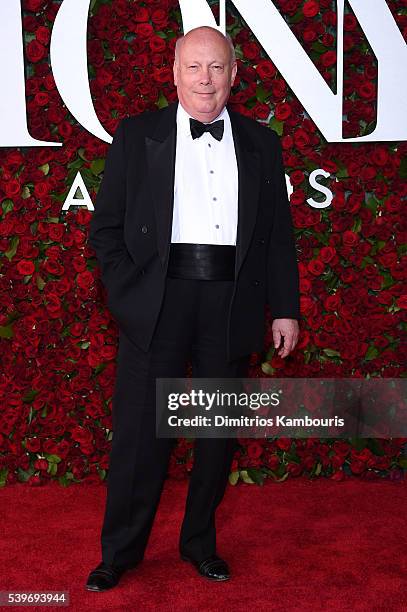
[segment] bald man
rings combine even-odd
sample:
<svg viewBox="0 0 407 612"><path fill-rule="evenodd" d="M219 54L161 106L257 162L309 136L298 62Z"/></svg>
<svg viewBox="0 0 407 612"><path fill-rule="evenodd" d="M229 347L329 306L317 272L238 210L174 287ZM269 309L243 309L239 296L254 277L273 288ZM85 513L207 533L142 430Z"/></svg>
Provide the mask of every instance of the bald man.
<svg viewBox="0 0 407 612"><path fill-rule="evenodd" d="M286 357L298 342L299 296L298 267L279 139L273 131L226 108L237 69L235 54L230 39L211 27L194 28L177 41L174 65L174 80L179 100L164 109L121 120L110 146L90 228L90 242L97 255L108 296L108 305L119 326L119 346L115 387L112 405L113 437L109 466L107 500L101 536L102 561L90 574L85 588L100 592L117 585L123 573L142 562L167 472L173 440L155 437L155 379L185 377L187 364L192 361L192 376L210 378L237 378L246 376L250 354L264 349L265 305L271 308L274 345L281 357ZM179 544L180 558L193 566L201 577L219 582L230 579L229 566L218 554L214 513L223 498L236 445L236 439L197 438Z"/></svg>

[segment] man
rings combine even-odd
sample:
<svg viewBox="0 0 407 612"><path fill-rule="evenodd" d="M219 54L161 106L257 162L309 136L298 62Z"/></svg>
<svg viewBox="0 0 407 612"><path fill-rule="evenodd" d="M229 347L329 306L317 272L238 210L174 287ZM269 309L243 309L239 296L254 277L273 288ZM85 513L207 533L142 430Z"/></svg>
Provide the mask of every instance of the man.
<svg viewBox="0 0 407 612"><path fill-rule="evenodd" d="M263 349L266 301L270 306L273 319L273 339L281 357L287 357L298 341L299 298L297 261L279 139L275 133L254 121L225 109L237 68L232 42L214 28L203 27L192 30L177 41L174 65L174 76L179 102L159 111L121 120L108 153L103 181L100 187L91 224L90 241L97 254L108 295L108 304L119 325L119 353L112 414L114 432L109 467L107 502L101 538L103 560L90 574L86 586L90 590L103 591L116 585L124 571L135 566L142 560L161 494L173 441L155 436L155 378L184 377L186 365L191 358L194 377L234 378L246 376L250 353ZM214 580L226 580L231 576L226 562L216 554L215 512L223 497L236 444L236 439L197 439L195 443L194 461L179 542L181 558L192 563L201 576Z"/></svg>

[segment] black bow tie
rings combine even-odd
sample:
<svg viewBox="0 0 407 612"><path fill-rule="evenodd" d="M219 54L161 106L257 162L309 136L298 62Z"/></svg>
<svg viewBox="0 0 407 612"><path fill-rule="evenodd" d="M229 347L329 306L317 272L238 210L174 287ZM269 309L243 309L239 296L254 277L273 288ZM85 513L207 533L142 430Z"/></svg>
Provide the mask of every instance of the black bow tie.
<svg viewBox="0 0 407 612"><path fill-rule="evenodd" d="M222 139L224 130L224 120L219 120L212 123L205 124L195 119L190 118L190 124L191 134L193 139L199 138L205 132L210 132L213 137L219 141Z"/></svg>

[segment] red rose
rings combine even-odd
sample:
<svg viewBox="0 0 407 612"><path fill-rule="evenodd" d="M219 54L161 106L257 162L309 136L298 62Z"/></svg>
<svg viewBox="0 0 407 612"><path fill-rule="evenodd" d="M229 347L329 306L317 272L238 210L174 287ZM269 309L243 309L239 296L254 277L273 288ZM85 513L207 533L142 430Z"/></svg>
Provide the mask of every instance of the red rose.
<svg viewBox="0 0 407 612"><path fill-rule="evenodd" d="M312 275L318 276L322 274L324 272L325 268L325 264L321 261L317 259L309 262L308 267L308 269Z"/></svg>
<svg viewBox="0 0 407 612"><path fill-rule="evenodd" d="M257 63L256 70L256 71L259 76L261 80L268 79L274 77L276 73L276 69L273 63L269 60L263 59L265 60L261 60Z"/></svg>
<svg viewBox="0 0 407 612"><path fill-rule="evenodd" d="M300 184L304 181L305 177L304 173L300 170L296 170L290 173L290 181L293 186L299 185Z"/></svg>
<svg viewBox="0 0 407 612"><path fill-rule="evenodd" d="M71 434L72 439L81 444L89 444L93 439L92 433L87 429L78 425L79 426L76 426L72 429Z"/></svg>
<svg viewBox="0 0 407 612"><path fill-rule="evenodd" d="M359 242L359 236L355 233L349 230L343 233L342 238L343 244L347 246L353 246Z"/></svg>
<svg viewBox="0 0 407 612"><path fill-rule="evenodd" d="M157 9L153 10L151 14L151 21L161 29L167 26L168 22L168 11L161 9Z"/></svg>
<svg viewBox="0 0 407 612"><path fill-rule="evenodd" d="M309 0L307 1L306 1L303 7L303 12L304 16L309 18L313 17L317 15L319 11L319 3L314 0Z"/></svg>
<svg viewBox="0 0 407 612"><path fill-rule="evenodd" d="M149 45L151 49L154 53L162 53L166 48L166 43L164 39L158 36L152 36L149 40Z"/></svg>
<svg viewBox="0 0 407 612"><path fill-rule="evenodd" d="M137 7L132 9L132 18L137 22L147 22L149 19L149 11L144 7Z"/></svg>
<svg viewBox="0 0 407 612"><path fill-rule="evenodd" d="M284 102L276 104L275 111L275 116L278 121L283 121L287 119L291 114L291 106L287 102Z"/></svg>
<svg viewBox="0 0 407 612"><path fill-rule="evenodd" d="M330 479L334 481L342 481L345 479L345 475L342 469L338 469L340 470L336 471L331 475Z"/></svg>
<svg viewBox="0 0 407 612"><path fill-rule="evenodd" d="M35 34L37 41L43 45L47 45L49 43L50 39L50 31L49 27L41 26L36 30Z"/></svg>
<svg viewBox="0 0 407 612"><path fill-rule="evenodd" d="M319 254L319 258L320 258L322 262L327 263L334 259L335 255L336 255L336 251L333 247L329 246L324 246L326 247L322 247Z"/></svg>
<svg viewBox="0 0 407 612"><path fill-rule="evenodd" d="M357 88L357 92L361 98L363 98L367 100L372 100L375 98L376 94L376 87L372 82L368 81L362 81L358 86Z"/></svg>
<svg viewBox="0 0 407 612"><path fill-rule="evenodd" d="M247 447L247 452L248 456L252 459L257 459L262 455L263 449L262 445L258 442L251 442Z"/></svg>
<svg viewBox="0 0 407 612"><path fill-rule="evenodd" d="M41 443L39 438L28 438L27 437L25 447L26 445L26 450L30 452L37 452L39 451L41 447Z"/></svg>
<svg viewBox="0 0 407 612"><path fill-rule="evenodd" d="M327 68L331 66L336 64L337 57L335 51L328 51L324 53L323 53L320 58L322 65Z"/></svg>
<svg viewBox="0 0 407 612"><path fill-rule="evenodd" d="M20 182L16 179L13 179L6 181L4 187L4 191L7 197L9 198L13 198L18 195L19 195L21 188Z"/></svg>
<svg viewBox="0 0 407 612"><path fill-rule="evenodd" d="M242 50L244 57L252 61L256 59L260 56L260 48L258 44L254 42L247 42L242 45Z"/></svg>
<svg viewBox="0 0 407 612"><path fill-rule="evenodd" d="M310 43L315 41L318 37L318 36L317 32L313 29L305 29L303 33L303 38L305 42Z"/></svg>
<svg viewBox="0 0 407 612"><path fill-rule="evenodd" d="M289 438L278 438L276 441L276 446L280 449L284 451L287 451L291 448L292 442L293 441Z"/></svg>
<svg viewBox="0 0 407 612"><path fill-rule="evenodd" d="M296 463L290 462L287 465L287 472L291 474L293 476L300 476L303 470L302 466Z"/></svg>
<svg viewBox="0 0 407 612"><path fill-rule="evenodd" d="M33 40L27 44L26 49L26 54L28 61L33 62L38 62L46 56L47 52L46 48L36 40Z"/></svg>
<svg viewBox="0 0 407 612"><path fill-rule="evenodd" d="M37 459L34 463L35 470L36 469L42 471L46 471L48 468L48 461L45 459Z"/></svg>
<svg viewBox="0 0 407 612"><path fill-rule="evenodd" d="M135 28L135 33L143 39L147 39L151 36L153 35L154 31L152 25L148 23L138 23Z"/></svg>
<svg viewBox="0 0 407 612"><path fill-rule="evenodd" d="M24 6L25 10L30 11L36 12L37 11L41 8L43 4L43 0L24 0Z"/></svg>
<svg viewBox="0 0 407 612"><path fill-rule="evenodd" d="M35 267L33 262L28 260L22 260L20 261L19 261L16 267L17 267L17 271L22 275L26 276L27 275L31 275L35 272Z"/></svg>
<svg viewBox="0 0 407 612"><path fill-rule="evenodd" d="M294 133L294 141L296 146L300 149L305 147L309 145L310 141L309 136L305 130L301 128L298 128Z"/></svg>
<svg viewBox="0 0 407 612"><path fill-rule="evenodd" d="M78 287L79 287L83 289L88 289L92 286L94 282L94 278L92 272L88 271L90 270L85 270L77 275L77 279L76 279Z"/></svg>

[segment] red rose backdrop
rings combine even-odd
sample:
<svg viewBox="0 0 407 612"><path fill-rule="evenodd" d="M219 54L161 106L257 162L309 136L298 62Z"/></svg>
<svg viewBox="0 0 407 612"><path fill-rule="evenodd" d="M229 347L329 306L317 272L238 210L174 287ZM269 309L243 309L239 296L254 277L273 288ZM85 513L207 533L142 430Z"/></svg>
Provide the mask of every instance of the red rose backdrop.
<svg viewBox="0 0 407 612"><path fill-rule="evenodd" d="M107 308L97 260L87 241L91 212L78 206L66 212L60 210L74 178L79 170L93 201L99 188L108 145L86 132L68 112L57 91L49 63L50 32L61 2L49 0L23 0L23 26L26 60L26 86L29 131L34 138L63 142L63 147L4 148L0 150L0 278L1 300L0 325L2 364L0 378L0 484L25 481L33 485L56 479L61 483L102 481L106 475L111 438L111 405L117 348L117 327ZM235 110L270 125L281 137L286 171L294 188L291 203L301 275L301 338L293 354L283 360L273 353L270 327L263 354L252 355L251 376L306 377L401 377L406 355L400 342L407 299L403 292L402 248L407 233L401 204L406 194L406 143L327 143L232 5L228 5L227 28L235 44L238 58L238 76L231 99ZM172 80L172 61L175 38L183 31L177 0L93 0L90 5L88 37L88 63L91 90L97 114L105 129L112 135L120 118L164 106L177 99ZM241 440L230 481L262 482L266 476L282 481L289 475L324 476L337 480L352 476L402 478L405 464L401 449L405 439L306 440L277 439L269 440ZM345 67L344 136L368 134L375 126L377 63L355 18L348 7L345 19ZM336 11L332 0L274 0L276 5L328 83L333 86L336 66ZM314 209L305 200L317 194L309 186L308 175L316 167L332 173L325 183L335 195L330 207ZM181 440L171 458L170 475L184 478L193 463L192 441ZM407 32L407 13L404 1L387 1L401 32ZM211 3L216 16L218 2Z"/></svg>

